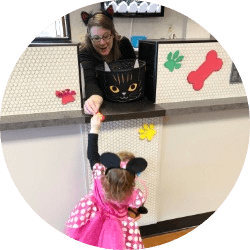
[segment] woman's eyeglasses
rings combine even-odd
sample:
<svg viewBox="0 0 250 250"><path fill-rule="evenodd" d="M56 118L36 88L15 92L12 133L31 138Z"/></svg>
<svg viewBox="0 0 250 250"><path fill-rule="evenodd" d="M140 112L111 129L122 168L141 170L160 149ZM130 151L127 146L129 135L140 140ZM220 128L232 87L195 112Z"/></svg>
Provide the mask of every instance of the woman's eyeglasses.
<svg viewBox="0 0 250 250"><path fill-rule="evenodd" d="M110 34L105 34L102 36L98 36L90 37L91 40L95 43L99 43L101 40L102 39L105 41L110 40L110 38L114 35Z"/></svg>

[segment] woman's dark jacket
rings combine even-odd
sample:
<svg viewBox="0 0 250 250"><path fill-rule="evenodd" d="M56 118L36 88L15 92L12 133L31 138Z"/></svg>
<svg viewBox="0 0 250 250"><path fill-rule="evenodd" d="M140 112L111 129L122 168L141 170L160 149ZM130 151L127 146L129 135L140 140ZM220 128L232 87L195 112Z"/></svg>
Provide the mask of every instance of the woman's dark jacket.
<svg viewBox="0 0 250 250"><path fill-rule="evenodd" d="M103 61L99 55L93 50L87 49L83 49L79 54L79 61L81 64L84 70L85 91L85 95L86 99L93 95L99 95L103 97L103 94L101 89L99 86L95 71L96 66L102 63ZM136 58L134 50L128 38L124 37L122 37L122 38L119 42L119 48L121 53L121 57L118 59L134 59Z"/></svg>

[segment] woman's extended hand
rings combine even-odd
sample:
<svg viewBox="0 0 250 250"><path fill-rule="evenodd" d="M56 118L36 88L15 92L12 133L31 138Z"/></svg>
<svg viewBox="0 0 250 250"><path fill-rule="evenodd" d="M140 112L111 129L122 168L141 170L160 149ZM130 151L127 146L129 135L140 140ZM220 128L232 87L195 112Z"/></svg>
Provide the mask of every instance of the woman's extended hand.
<svg viewBox="0 0 250 250"><path fill-rule="evenodd" d="M84 106L84 110L86 114L90 114L94 115L99 112L99 109L103 102L103 98L101 96L97 95L93 95L89 97L85 102Z"/></svg>

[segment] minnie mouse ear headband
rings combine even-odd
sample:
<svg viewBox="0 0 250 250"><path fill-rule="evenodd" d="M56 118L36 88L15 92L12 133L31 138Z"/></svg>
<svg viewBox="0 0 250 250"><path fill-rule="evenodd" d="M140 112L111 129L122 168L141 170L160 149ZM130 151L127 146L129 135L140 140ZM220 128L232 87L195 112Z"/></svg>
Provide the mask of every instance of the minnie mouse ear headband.
<svg viewBox="0 0 250 250"><path fill-rule="evenodd" d="M90 19L91 18L97 14L101 14L100 13L105 15L109 18L110 18L112 22L113 18L113 15L114 11L112 5L111 5L105 10L101 10L101 12L98 12L94 14L85 12L86 11L81 12L81 17L83 21L86 26L88 25L88 22Z"/></svg>
<svg viewBox="0 0 250 250"><path fill-rule="evenodd" d="M117 168L122 168L126 170L132 174L137 174L143 171L147 168L147 162L145 159L141 158L134 158L127 162L121 162L120 158L116 155L117 154L106 152L108 153L103 153L100 158L100 163L106 167L106 170L105 175L110 169Z"/></svg>

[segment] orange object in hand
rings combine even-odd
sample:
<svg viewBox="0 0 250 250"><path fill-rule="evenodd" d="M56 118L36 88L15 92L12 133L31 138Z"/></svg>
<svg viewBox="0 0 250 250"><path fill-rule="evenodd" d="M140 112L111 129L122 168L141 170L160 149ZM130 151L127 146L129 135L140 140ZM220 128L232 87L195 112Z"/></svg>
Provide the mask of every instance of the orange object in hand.
<svg viewBox="0 0 250 250"><path fill-rule="evenodd" d="M99 112L97 113L100 117L101 122L103 122L105 120L105 116Z"/></svg>

